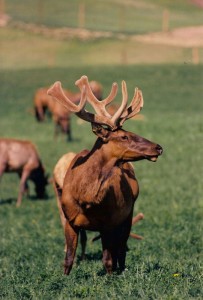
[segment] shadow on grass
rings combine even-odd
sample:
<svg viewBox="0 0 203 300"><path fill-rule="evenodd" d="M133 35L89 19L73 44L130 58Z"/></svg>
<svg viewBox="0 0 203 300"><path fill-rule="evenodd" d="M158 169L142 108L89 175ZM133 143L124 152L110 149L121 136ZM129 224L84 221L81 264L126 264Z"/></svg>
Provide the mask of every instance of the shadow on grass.
<svg viewBox="0 0 203 300"><path fill-rule="evenodd" d="M26 196L25 201L34 201L38 202L39 200L39 202L44 201L50 201L52 197L50 197L47 195L43 198L39 198L36 196L32 195L32 196L27 197ZM0 199L0 205L10 205L17 202L17 198L10 198L6 199Z"/></svg>
<svg viewBox="0 0 203 300"><path fill-rule="evenodd" d="M97 252L88 254L85 254L85 259L81 259L83 258L79 255L78 254L77 258L78 263L85 261L90 261L101 260L102 258L102 253L99 249Z"/></svg>
<svg viewBox="0 0 203 300"><path fill-rule="evenodd" d="M35 195L30 195L25 199L32 201L41 201L39 202L46 201L51 201L49 200L53 197L49 197L48 195L46 195L42 198L40 198Z"/></svg>
<svg viewBox="0 0 203 300"><path fill-rule="evenodd" d="M11 204L14 202L18 201L17 200L16 198L10 198L6 199L0 199L0 205Z"/></svg>

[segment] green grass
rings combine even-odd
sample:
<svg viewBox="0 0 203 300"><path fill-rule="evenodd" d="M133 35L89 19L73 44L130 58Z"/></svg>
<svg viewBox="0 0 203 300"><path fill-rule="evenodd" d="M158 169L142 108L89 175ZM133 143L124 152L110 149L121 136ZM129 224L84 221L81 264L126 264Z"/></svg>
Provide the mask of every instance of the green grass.
<svg viewBox="0 0 203 300"><path fill-rule="evenodd" d="M31 22L41 24L52 27L61 27L65 26L70 27L78 27L80 23L78 19L79 5L84 3L85 7L85 14L84 27L93 30L110 30L115 32L136 33L143 33L162 30L162 19L163 11L168 9L170 13L170 28L195 25L202 25L202 11L188 0L170 1L157 0L153 1L149 0L135 1L105 0L101 1L87 0L83 1L79 0L62 0L57 2L52 0L47 0L41 1L21 0L20 3L16 0L5 0L5 10L14 20L18 20L26 22Z"/></svg>
<svg viewBox="0 0 203 300"><path fill-rule="evenodd" d="M4 174L0 184L0 234L1 238L0 257L0 298L8 300L21 299L145 299L203 299L201 266L202 256L202 223L203 203L202 180L203 166L202 162L203 136L202 109L203 82L203 66L180 65L171 65L143 66L139 65L125 66L88 66L61 68L40 68L24 70L5 70L0 72L0 136L13 137L32 140L37 146L47 171L51 173L54 166L61 155L68 151L79 151L84 148L90 149L95 139L88 124L78 125L76 117L72 118L74 142L68 143L61 137L55 143L53 139L53 124L49 121L39 125L28 111L32 106L34 91L40 86L46 86L60 79L65 87L75 90L74 81L84 74L101 82L107 95L114 80L120 84L122 79L126 79L130 99L135 86L139 86L143 92L145 103L142 113L146 116L144 121L127 121L124 127L162 145L164 149L163 156L155 163L144 161L134 164L140 187L140 194L135 206L135 213L142 211L146 218L136 226L133 231L144 236L144 240L140 242L130 239L128 243L130 250L127 255L127 270L121 275L106 276L101 261L101 246L99 241L92 244L90 240L94 233L88 233L87 261L83 262L79 260L80 246L78 250L77 260L69 277L63 275L64 240L52 186L48 188L49 199L45 201L34 200L24 198L22 205L18 210L15 206L19 181L16 175ZM118 101L122 97L119 89Z"/></svg>

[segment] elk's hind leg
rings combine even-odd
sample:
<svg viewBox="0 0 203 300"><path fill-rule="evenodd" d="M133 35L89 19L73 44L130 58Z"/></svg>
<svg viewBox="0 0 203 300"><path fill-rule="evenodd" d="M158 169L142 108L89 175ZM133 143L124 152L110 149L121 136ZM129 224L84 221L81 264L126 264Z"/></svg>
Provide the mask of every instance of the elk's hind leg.
<svg viewBox="0 0 203 300"><path fill-rule="evenodd" d="M117 258L115 250L116 250L115 245L115 238L114 231L110 232L103 232L101 233L101 237L103 252L103 256L102 261L107 273L110 274L116 269L117 265Z"/></svg>
<svg viewBox="0 0 203 300"><path fill-rule="evenodd" d="M72 228L68 221L66 221L65 228L65 232L66 244L67 248L66 253L64 265L64 274L69 275L70 271L71 271L74 260L75 255L78 241L78 237L79 229Z"/></svg>

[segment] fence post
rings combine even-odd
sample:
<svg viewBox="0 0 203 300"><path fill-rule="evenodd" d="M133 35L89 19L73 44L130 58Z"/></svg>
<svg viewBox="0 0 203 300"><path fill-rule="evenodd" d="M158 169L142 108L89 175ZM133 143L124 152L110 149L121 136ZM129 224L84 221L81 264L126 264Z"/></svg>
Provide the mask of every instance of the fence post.
<svg viewBox="0 0 203 300"><path fill-rule="evenodd" d="M125 31L126 23L126 6L124 5L122 5L120 9L119 24L119 28L120 32L124 32Z"/></svg>
<svg viewBox="0 0 203 300"><path fill-rule="evenodd" d="M169 29L169 22L170 14L169 10L165 9L163 12L162 19L162 30L163 32L167 32Z"/></svg>
<svg viewBox="0 0 203 300"><path fill-rule="evenodd" d="M198 63L199 65L199 51L198 47L193 47L192 50L192 58L193 64L197 65Z"/></svg>
<svg viewBox="0 0 203 300"><path fill-rule="evenodd" d="M85 28L85 4L84 2L80 2L79 4L78 17L78 27L81 28Z"/></svg>

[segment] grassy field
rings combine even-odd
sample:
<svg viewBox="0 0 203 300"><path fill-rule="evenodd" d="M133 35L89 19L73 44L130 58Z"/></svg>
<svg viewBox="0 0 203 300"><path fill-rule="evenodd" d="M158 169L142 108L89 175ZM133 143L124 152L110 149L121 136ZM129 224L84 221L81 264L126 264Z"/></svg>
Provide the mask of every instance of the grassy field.
<svg viewBox="0 0 203 300"><path fill-rule="evenodd" d="M203 134L202 112L203 108L203 50L199 49L200 65L192 65L191 49L158 45L149 45L128 40L102 39L87 41L53 39L21 30L13 26L15 21L34 22L52 27L63 26L78 27L78 6L81 0L67 1L55 1L5 0L5 11L13 18L10 27L0 28L1 47L0 56L0 137L11 137L31 140L36 144L47 173L52 177L52 171L60 156L69 151L79 151L84 148L91 149L95 139L89 124L79 125L76 116L72 116L73 142L67 143L62 135L55 142L53 138L54 126L50 119L39 125L32 114L33 97L35 90L42 86L48 86L57 80L61 80L64 87L77 91L74 82L84 73L92 80L100 81L104 88L104 97L109 93L112 82L126 80L130 99L136 86L142 89L145 103L143 111L144 121L128 120L124 128L160 144L164 147L164 152L157 162L141 161L134 164L140 187L140 194L135 206L134 214L142 211L146 217L132 230L145 237L141 242L128 238L127 270L122 274L106 275L102 265L100 240L92 244L91 239L96 234L88 232L87 260L80 261L80 247L78 247L77 258L70 276L63 276L64 239L52 184L47 187L48 199L44 201L35 198L34 187L30 184L31 198L24 197L20 209L15 206L18 190L19 180L16 174L4 174L0 182L0 300L31 299L35 300L90 299L165 299L174 300L203 298L202 269L202 250L203 246L202 231L203 199L202 182L203 166L202 162ZM170 12L170 28L198 25L202 24L202 10L192 5L191 1L178 0L100 1L84 0L86 13L85 26L90 29L120 31L127 33L144 33L162 30L162 13L167 8ZM117 103L121 98L121 92L119 88ZM118 21L123 15L125 23Z"/></svg>
<svg viewBox="0 0 203 300"><path fill-rule="evenodd" d="M124 1L118 0L105 0L101 1L87 0L62 0L58 2L51 0L38 1L24 0L19 1L15 0L5 0L5 11L15 20L27 22L31 22L53 27L61 27L65 26L72 27L79 27L81 26L93 30L99 30L119 32L124 32L130 34L137 34L162 30L162 23L163 13L166 8L169 12L169 26L171 29L176 27L196 25L202 24L202 11L189 0L180 0L176 1L166 0L136 0L138 1L128 0ZM78 12L82 9L83 13Z"/></svg>
<svg viewBox="0 0 203 300"><path fill-rule="evenodd" d="M0 72L1 79L0 84L0 136L30 139L37 145L46 169L50 174L58 158L67 151L78 151L84 148L90 149L95 139L88 124L78 125L76 117L72 117L74 142L68 143L61 137L57 142L53 142L53 124L48 121L43 124L37 124L32 115L28 112L32 105L33 93L37 87L52 84L56 80L61 80L64 86L74 89L74 81L84 74L102 83L107 94L113 81L121 82L125 78L131 98L134 86L139 86L143 91L145 102L143 112L145 121L127 121L125 128L161 144L164 149L164 154L155 164L145 161L136 163L135 168L140 187L140 195L135 206L135 213L142 211L146 217L133 231L144 236L144 240L140 242L130 239L128 243L130 250L127 255L127 270L121 275L106 276L102 266L100 242L91 243L90 239L95 235L89 232L87 258L85 262L80 261L80 246L78 250L77 261L69 277L63 276L63 236L52 186L48 187L49 200L45 201L24 198L21 208L17 209L15 205L19 181L15 174L3 176L0 187L0 234L1 238L0 257L0 294L1 299L95 299L202 299L202 276L201 269L203 196L201 175L203 171L202 159L203 137L202 111L203 107L202 97L203 93L203 67L186 65L181 66L169 65L145 66L130 66L82 67L33 69L27 70L5 70ZM34 195L32 185L30 194Z"/></svg>
<svg viewBox="0 0 203 300"><path fill-rule="evenodd" d="M168 9L170 13L169 29L198 25L202 25L202 10L189 1L182 0L174 1L167 0L163 1L159 0L154 1L146 0L133 1L107 0L97 2L90 0L61 1L56 3L56 1L25 1L5 0L5 12L11 16L11 21L8 28L0 28L1 49L0 53L1 69L22 69L54 67L70 67L111 65L154 64L192 64L194 60L194 49L182 47L177 44L176 46L164 45L161 41L157 44L148 44L131 39L131 37L128 33L138 34L157 31L162 31L162 15L164 10ZM23 21L29 23L33 22L38 25L44 25L50 28L68 26L73 28L78 27L78 8L81 3L85 3L86 11L86 22L85 27L91 30L109 30L112 32L122 32L127 33L123 39L109 38L104 38L88 40L54 38L16 28L16 21ZM203 64L203 49L199 46L198 53L198 57L199 63Z"/></svg>

